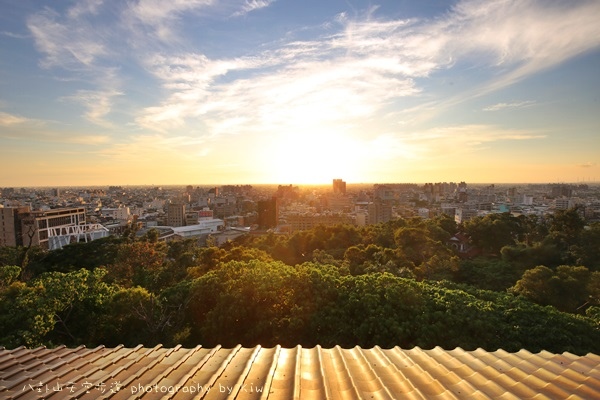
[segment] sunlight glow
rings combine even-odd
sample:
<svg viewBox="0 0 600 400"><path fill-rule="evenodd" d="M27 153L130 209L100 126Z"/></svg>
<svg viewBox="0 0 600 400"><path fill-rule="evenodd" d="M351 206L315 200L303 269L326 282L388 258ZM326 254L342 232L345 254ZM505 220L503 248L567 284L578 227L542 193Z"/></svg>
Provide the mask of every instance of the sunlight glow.
<svg viewBox="0 0 600 400"><path fill-rule="evenodd" d="M361 154L359 142L348 136L326 130L318 131L306 132L289 132L276 139L270 147L271 157L266 157L265 162L272 173L271 182L291 182L301 184L316 184L329 183L333 178L342 177L351 181L358 178L364 158Z"/></svg>

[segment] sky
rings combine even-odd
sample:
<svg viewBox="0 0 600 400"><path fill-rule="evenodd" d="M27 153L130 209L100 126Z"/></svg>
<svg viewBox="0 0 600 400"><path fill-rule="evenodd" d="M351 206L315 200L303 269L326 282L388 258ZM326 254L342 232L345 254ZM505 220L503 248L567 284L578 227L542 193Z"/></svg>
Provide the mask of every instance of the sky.
<svg viewBox="0 0 600 400"><path fill-rule="evenodd" d="M338 177L349 183L380 183L464 181L473 183L588 182L600 180L600 0L392 0L388 1L330 0L60 0L0 0L0 187L100 185L327 183Z"/></svg>

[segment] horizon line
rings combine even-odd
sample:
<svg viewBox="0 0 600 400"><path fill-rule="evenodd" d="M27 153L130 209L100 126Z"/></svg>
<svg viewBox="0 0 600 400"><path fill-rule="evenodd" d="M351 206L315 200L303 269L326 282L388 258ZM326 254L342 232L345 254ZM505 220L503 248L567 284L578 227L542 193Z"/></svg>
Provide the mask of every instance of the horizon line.
<svg viewBox="0 0 600 400"><path fill-rule="evenodd" d="M85 185L79 184L63 185L65 184L57 185L48 184L42 185L18 185L0 186L0 189L15 188L27 189L28 188L62 188L85 187L109 187L113 186L126 187L161 187L188 186L205 187L228 186L272 186L289 185L301 187L304 186L328 186L332 184L333 180L328 183L296 183L292 182L264 183L175 183L156 184L154 183L146 184L95 184ZM351 182L345 181L346 185L352 185L356 186L365 185L422 185L436 183L459 183L463 182L469 185L567 185L575 185L588 184L599 185L600 181L579 181L575 182L571 181L559 181L551 182L547 181L527 182L496 182L490 181L470 182L463 180L458 181L439 181L417 182Z"/></svg>

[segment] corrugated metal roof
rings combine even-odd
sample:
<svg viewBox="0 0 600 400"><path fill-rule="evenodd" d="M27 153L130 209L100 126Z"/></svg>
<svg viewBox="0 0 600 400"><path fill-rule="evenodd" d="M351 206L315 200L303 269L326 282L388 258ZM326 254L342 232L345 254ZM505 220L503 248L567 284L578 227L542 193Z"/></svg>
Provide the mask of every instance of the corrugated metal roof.
<svg viewBox="0 0 600 400"><path fill-rule="evenodd" d="M134 398L273 399L590 399L600 399L600 355L577 356L569 353L555 354L543 351L536 354L523 350L513 354L502 350L491 352L480 349L474 351L434 349L364 349L357 347L350 349L313 347L280 348L245 347L225 348L164 348L160 345L153 348L98 347L93 349L83 347L71 348L0 349L0 399L65 398L101 398L124 399Z"/></svg>

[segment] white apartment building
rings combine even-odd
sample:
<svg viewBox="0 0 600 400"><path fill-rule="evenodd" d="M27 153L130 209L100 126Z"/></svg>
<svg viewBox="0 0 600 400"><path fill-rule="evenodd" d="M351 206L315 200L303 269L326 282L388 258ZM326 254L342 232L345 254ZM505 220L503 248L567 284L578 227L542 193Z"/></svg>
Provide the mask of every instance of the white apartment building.
<svg viewBox="0 0 600 400"><path fill-rule="evenodd" d="M472 218L476 217L478 215L478 211L475 209L457 208L455 212L455 222L460 224L461 223L465 222Z"/></svg>
<svg viewBox="0 0 600 400"><path fill-rule="evenodd" d="M576 204L576 199L563 197L564 198L559 198L555 199L555 209L560 210L567 210L575 207L577 203Z"/></svg>
<svg viewBox="0 0 600 400"><path fill-rule="evenodd" d="M131 215L129 207L121 206L117 208L102 208L100 211L101 215L106 218L110 218L114 220L129 220L131 217Z"/></svg>

